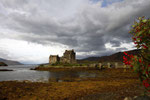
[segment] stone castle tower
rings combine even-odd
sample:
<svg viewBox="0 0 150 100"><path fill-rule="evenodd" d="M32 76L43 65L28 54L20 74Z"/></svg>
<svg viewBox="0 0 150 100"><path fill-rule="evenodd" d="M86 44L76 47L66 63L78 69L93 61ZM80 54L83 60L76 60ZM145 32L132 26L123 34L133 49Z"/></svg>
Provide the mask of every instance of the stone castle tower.
<svg viewBox="0 0 150 100"><path fill-rule="evenodd" d="M49 60L49 62L50 64L58 62L65 63L76 63L76 52L75 54L74 50L66 50L63 55L64 56L60 57L57 55L50 55Z"/></svg>
<svg viewBox="0 0 150 100"><path fill-rule="evenodd" d="M49 59L49 63L56 63L60 61L60 59L58 55L50 55Z"/></svg>

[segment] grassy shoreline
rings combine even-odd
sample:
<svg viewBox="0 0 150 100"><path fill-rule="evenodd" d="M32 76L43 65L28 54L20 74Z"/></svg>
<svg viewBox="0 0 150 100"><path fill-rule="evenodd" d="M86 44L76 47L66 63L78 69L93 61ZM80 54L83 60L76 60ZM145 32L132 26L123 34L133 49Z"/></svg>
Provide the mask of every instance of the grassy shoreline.
<svg viewBox="0 0 150 100"><path fill-rule="evenodd" d="M30 70L32 70L47 71L86 71L95 70L99 70L103 68L92 66L92 67L86 64L63 64L57 63L59 64L55 63L57 64L44 64L40 65L37 67L33 69Z"/></svg>
<svg viewBox="0 0 150 100"><path fill-rule="evenodd" d="M37 67L31 70L47 71L87 71L100 70L97 68L92 67L88 67L84 66L86 67Z"/></svg>

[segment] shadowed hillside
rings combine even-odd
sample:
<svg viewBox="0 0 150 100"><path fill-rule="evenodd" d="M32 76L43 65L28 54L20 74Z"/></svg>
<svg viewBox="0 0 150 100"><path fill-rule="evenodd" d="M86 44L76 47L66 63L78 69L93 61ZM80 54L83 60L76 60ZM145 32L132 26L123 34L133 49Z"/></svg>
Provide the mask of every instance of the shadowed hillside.
<svg viewBox="0 0 150 100"><path fill-rule="evenodd" d="M20 62L9 60L4 59L0 58L0 62L3 62L7 64L8 65L22 65Z"/></svg>
<svg viewBox="0 0 150 100"><path fill-rule="evenodd" d="M110 62L122 62L123 60L124 53L122 52L118 52L109 56L95 57L90 57L80 60L77 61L80 62L84 62L88 61L95 62L107 62L105 61ZM140 53L140 49L136 49L134 50L126 51L127 53L135 55L139 55Z"/></svg>

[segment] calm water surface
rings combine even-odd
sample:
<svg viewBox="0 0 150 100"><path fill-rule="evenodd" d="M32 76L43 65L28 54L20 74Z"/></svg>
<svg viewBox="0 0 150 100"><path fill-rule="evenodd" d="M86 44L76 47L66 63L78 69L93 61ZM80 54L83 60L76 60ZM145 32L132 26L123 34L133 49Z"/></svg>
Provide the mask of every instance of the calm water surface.
<svg viewBox="0 0 150 100"><path fill-rule="evenodd" d="M51 78L55 78L60 79L66 77L70 77L79 78L77 77L82 78L80 77L84 78L91 77L96 77L96 74L95 73L81 72L68 72L70 71L64 72L56 72L42 71L30 70L30 68L34 68L38 66L36 65L13 65L15 66L1 67L0 68L1 69L11 69L14 71L0 71L0 81L15 81L13 80L22 81L27 80L37 82L41 81L44 82L48 82Z"/></svg>

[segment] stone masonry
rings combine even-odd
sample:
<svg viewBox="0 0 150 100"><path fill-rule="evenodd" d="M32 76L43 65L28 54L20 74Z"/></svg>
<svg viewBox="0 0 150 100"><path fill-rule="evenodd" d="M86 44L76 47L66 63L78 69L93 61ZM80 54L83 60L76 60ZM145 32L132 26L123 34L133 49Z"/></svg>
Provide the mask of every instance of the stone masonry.
<svg viewBox="0 0 150 100"><path fill-rule="evenodd" d="M74 50L66 50L63 55L64 56L60 57L57 55L50 55L49 59L49 63L52 64L57 62L66 63L76 63L76 52L75 54Z"/></svg>
<svg viewBox="0 0 150 100"><path fill-rule="evenodd" d="M49 59L49 63L52 63L50 64L55 63L56 63L60 61L60 59L58 55L50 55Z"/></svg>

